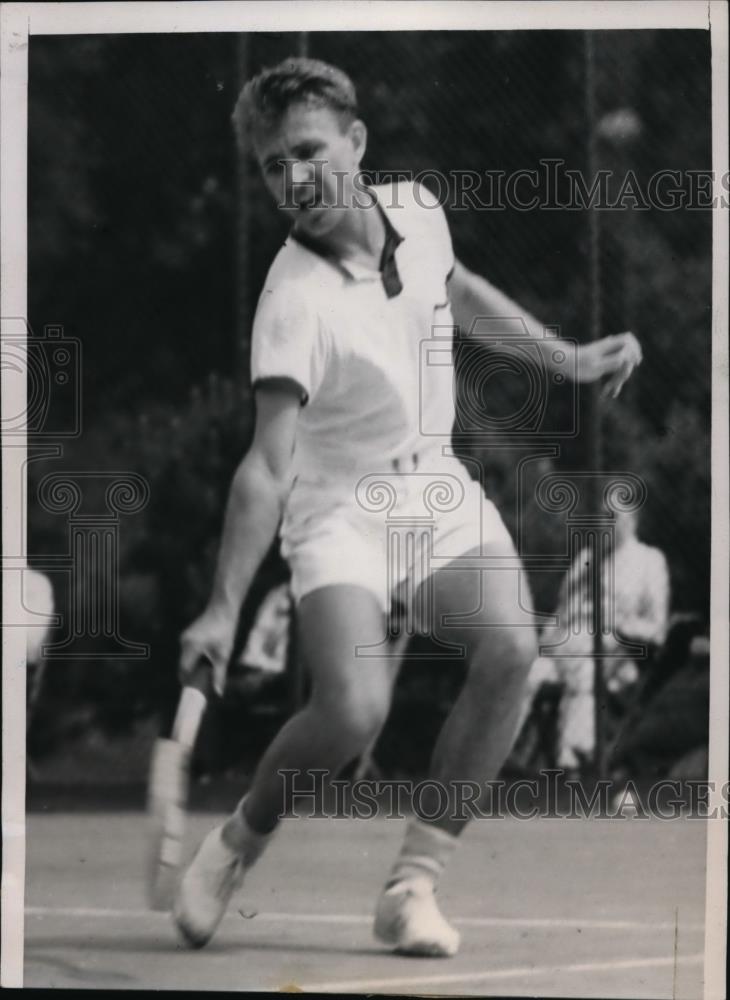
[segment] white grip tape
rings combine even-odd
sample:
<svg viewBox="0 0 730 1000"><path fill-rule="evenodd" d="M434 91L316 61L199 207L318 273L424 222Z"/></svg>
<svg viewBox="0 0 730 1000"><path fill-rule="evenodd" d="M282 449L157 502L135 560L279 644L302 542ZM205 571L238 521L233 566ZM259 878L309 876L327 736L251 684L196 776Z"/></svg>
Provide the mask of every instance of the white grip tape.
<svg viewBox="0 0 730 1000"><path fill-rule="evenodd" d="M187 794L187 778L190 754L189 749L172 740L158 739L154 746L148 793L150 812L159 813L165 809L170 802L183 804Z"/></svg>
<svg viewBox="0 0 730 1000"><path fill-rule="evenodd" d="M203 713L206 707L207 699L198 689L190 687L185 687L182 693L172 732L172 739L186 747L192 748L195 742Z"/></svg>

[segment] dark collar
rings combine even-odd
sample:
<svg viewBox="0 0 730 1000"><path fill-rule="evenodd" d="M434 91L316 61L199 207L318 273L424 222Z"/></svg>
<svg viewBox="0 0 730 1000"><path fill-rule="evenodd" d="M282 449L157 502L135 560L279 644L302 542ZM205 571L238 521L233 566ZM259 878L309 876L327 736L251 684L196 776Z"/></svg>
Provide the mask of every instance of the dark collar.
<svg viewBox="0 0 730 1000"><path fill-rule="evenodd" d="M381 278L387 297L392 298L398 295L403 289L395 257L395 251L405 237L398 233L382 207L378 201L377 206L385 226L385 241L380 261L380 268Z"/></svg>
<svg viewBox="0 0 730 1000"><path fill-rule="evenodd" d="M396 297L403 289L395 258L395 252L397 248L403 241L405 237L398 233L384 209L376 198L376 205L384 224L385 230L385 240L379 264L379 269L384 289L388 298ZM333 253L327 250L305 233L296 233L293 228L289 234L295 241L320 257L328 261L351 276L347 263L342 261Z"/></svg>

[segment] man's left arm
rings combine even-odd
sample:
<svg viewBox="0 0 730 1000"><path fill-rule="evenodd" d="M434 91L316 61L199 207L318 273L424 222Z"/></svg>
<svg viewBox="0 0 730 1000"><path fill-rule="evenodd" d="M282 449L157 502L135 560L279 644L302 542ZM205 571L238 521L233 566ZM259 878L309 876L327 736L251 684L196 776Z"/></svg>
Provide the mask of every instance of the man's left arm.
<svg viewBox="0 0 730 1000"><path fill-rule="evenodd" d="M481 276L470 271L457 260L449 279L449 291L454 319L464 333L471 330L477 318L489 318L493 325L501 319L509 322L510 328L505 323L505 333L514 332L513 321L517 319L523 322L528 334L539 347L547 369L551 371L557 367L554 357L557 348L565 354L568 364L562 359L559 370L573 371L577 382L594 382L606 377L603 393L616 397L636 366L641 362L642 352L636 337L630 332L605 337L597 341L577 345L556 337L545 338L543 324Z"/></svg>

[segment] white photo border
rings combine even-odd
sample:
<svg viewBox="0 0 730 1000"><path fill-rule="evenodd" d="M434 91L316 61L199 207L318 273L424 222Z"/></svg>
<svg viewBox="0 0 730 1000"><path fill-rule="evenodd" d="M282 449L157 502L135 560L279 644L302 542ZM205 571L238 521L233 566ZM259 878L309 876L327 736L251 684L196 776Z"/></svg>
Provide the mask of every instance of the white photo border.
<svg viewBox="0 0 730 1000"><path fill-rule="evenodd" d="M722 206L720 178L728 172L728 17L724 0L658 0L652 3L617 0L611 3L536 2L404 2L385 0L333 4L323 0L272 2L5 3L0 10L0 146L3 154L0 169L0 310L4 337L7 318L27 316L27 114L28 48L30 35L280 31L283 23L290 31L425 30L554 30L680 28L710 30L712 53L712 156L718 206L713 211L713 285L711 647L711 688L709 776L715 790L709 806L722 806L722 792L728 778L729 632L728 621L730 552L728 446L728 212ZM25 638L22 628L3 629L2 722L2 824L3 850L0 984L4 987L21 987L23 976L25 837ZM705 962L705 998L717 1000L725 996L727 897L727 822L722 818L708 821ZM24 518L21 503L26 452L23 440L3 440L3 552L25 551ZM3 621L12 621L21 603L20 573L7 572L3 562ZM25 391L14 379L11 391L2 393L3 418L25 409Z"/></svg>

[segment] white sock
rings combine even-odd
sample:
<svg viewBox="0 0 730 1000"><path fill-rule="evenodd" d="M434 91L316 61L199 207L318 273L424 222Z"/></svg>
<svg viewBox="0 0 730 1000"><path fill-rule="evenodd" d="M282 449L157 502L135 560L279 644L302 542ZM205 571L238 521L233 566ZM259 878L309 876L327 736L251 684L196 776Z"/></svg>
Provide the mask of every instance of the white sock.
<svg viewBox="0 0 730 1000"><path fill-rule="evenodd" d="M225 843L234 850L241 854L245 868L252 866L264 851L272 836L273 832L264 834L254 831L247 822L243 810L244 798L239 804L233 814L226 820L221 834Z"/></svg>
<svg viewBox="0 0 730 1000"><path fill-rule="evenodd" d="M419 878L427 878L435 889L437 883L457 844L458 838L443 829L414 817L408 823L404 840L400 853L392 869L385 888L389 888L399 882Z"/></svg>

